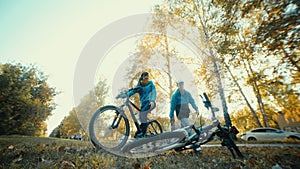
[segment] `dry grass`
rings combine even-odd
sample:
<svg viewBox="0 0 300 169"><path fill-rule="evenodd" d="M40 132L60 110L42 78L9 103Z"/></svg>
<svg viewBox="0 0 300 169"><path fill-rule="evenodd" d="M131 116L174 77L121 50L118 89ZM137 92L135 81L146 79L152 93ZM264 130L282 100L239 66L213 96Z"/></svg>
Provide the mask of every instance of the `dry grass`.
<svg viewBox="0 0 300 169"><path fill-rule="evenodd" d="M156 156L136 159L121 157L108 153L102 150L97 150L88 142L50 138L43 138L19 136L0 136L0 168L24 168L28 169L35 168L52 168L56 169L79 168L136 168L148 169L183 168L195 169L201 168L206 169L222 168L227 169L231 168L236 169L248 169L256 168L261 169L271 168L277 165L284 169L290 169L299 168L300 164L300 147L285 147L281 146L275 147L239 147L245 158L243 159L232 159L230 152L225 147L203 147L201 153L195 153L189 150L181 152L169 151Z"/></svg>

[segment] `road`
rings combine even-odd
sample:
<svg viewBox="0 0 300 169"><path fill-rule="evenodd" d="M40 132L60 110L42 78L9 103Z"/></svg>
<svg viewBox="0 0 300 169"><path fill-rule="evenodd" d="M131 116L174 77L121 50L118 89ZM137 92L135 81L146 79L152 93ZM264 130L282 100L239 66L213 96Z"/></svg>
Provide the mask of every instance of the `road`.
<svg viewBox="0 0 300 169"><path fill-rule="evenodd" d="M238 147L282 147L280 146L287 147L300 147L300 144L296 144L295 142L295 144L281 143L276 143L272 144L237 144ZM219 147L223 145L218 144L207 144L205 145L201 145L201 147Z"/></svg>

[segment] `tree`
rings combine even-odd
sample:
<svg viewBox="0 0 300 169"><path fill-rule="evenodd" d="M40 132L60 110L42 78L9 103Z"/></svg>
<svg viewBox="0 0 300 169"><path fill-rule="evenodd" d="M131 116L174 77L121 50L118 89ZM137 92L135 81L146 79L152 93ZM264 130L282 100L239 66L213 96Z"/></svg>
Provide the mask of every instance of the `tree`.
<svg viewBox="0 0 300 169"><path fill-rule="evenodd" d="M180 1L168 1L169 8L169 12L183 19L188 21L190 25L198 27L199 32L201 32L197 38L202 39L206 49L204 52L209 58L209 62L206 62L211 64L211 69L214 73L215 78L215 83L218 89L217 90L222 102L222 107L225 120L227 128L232 126L231 122L230 117L228 113L228 110L225 96L224 87L222 80L221 70L220 67L221 65L218 60L217 55L215 51L214 46L211 40L211 34L216 32L210 32L208 26L208 21L212 22L214 18L210 16L210 18L208 17L209 11L204 10L210 7L210 3L205 7L203 2L201 0L201 7L199 2L194 0L190 0L186 1L178 0Z"/></svg>
<svg viewBox="0 0 300 169"><path fill-rule="evenodd" d="M68 116L65 117L59 126L55 128L52 132L50 136L53 137L57 137L66 138L76 134L87 135L87 131L90 119L95 111L102 106L105 105L105 100L107 96L108 90L107 83L106 85L106 80L99 80L99 81L93 89L81 99L79 105L75 107L69 112Z"/></svg>
<svg viewBox="0 0 300 169"><path fill-rule="evenodd" d="M60 130L62 126L61 125L63 124L61 124L54 129L53 130L50 134L49 137L53 137L60 138L61 137Z"/></svg>
<svg viewBox="0 0 300 169"><path fill-rule="evenodd" d="M300 38L299 28L300 24L296 18L299 18L300 13L299 2L294 0L290 1L285 0L281 1L256 1L244 3L241 11L244 18L251 19L255 26L247 32L246 36L254 40L251 42L253 43L252 48L255 49L253 53L259 50L265 50L265 57L269 68L264 69L272 72L272 78L264 77L259 85L265 91L261 91L270 98L265 97L267 100L274 99L280 104L274 105L279 109L284 109L284 112L295 112L286 110L282 104L283 103L296 103L294 99L299 95L299 86L296 85L300 82L299 72L300 68L299 59L299 54L300 50L299 45L299 36ZM299 109L299 103L297 103L287 109ZM274 84L278 88L280 92L274 92ZM281 97L292 99L287 102ZM276 64L271 64L274 60ZM297 116L297 113L293 114Z"/></svg>
<svg viewBox="0 0 300 169"><path fill-rule="evenodd" d="M57 93L54 88L49 87L46 81L47 77L43 75L43 73L39 71L32 65L27 67L20 64L12 65L14 64L4 64L0 66L0 135L7 134L16 134L36 136L44 135L46 131L47 126L44 121L50 116L52 111L55 107L53 100L53 98Z"/></svg>
<svg viewBox="0 0 300 169"><path fill-rule="evenodd" d="M61 123L61 128L59 129L60 137L65 138L67 138L73 135L81 134L85 133L84 132L77 117L77 115L75 109L72 109L69 114L69 115L65 117Z"/></svg>
<svg viewBox="0 0 300 169"><path fill-rule="evenodd" d="M274 99L283 96L287 98L294 98L286 96L293 96L297 97L299 88L296 84L299 83L299 56L299 44L299 22L296 22L295 18L299 17L299 4L295 1L227 1L219 0L215 3L224 13L223 18L225 18L223 23L230 23L231 27L236 27L239 34L239 38L230 38L228 35L228 26L224 29L227 35L222 46L224 53L227 53L226 57L230 56L229 61L237 63L244 66L244 70L247 70L247 84L251 86L257 100L258 107L263 117L263 122L264 126L269 126L270 114L267 113L265 106L272 105L275 112L283 107L278 104L274 104ZM290 89L285 92L275 96L273 90L275 84L280 84ZM290 109L298 108L298 104L294 104ZM294 102L292 99L288 102ZM221 26L219 28L225 28ZM236 52L231 51L236 50Z"/></svg>
<svg viewBox="0 0 300 169"><path fill-rule="evenodd" d="M91 118L94 112L100 107L105 105L105 100L107 96L108 92L108 88L106 80L101 79L98 82L92 90L90 90L88 94L87 94L82 98L81 99L79 105L77 105L75 109L77 117L83 129L86 130L88 129L88 125Z"/></svg>
<svg viewBox="0 0 300 169"><path fill-rule="evenodd" d="M239 11L239 6L240 2L236 1L229 1L217 0L219 1L214 1L213 5L210 5L210 9L211 8L219 13L219 16L215 15L215 20L218 20L218 22L208 22L208 28L210 28L211 40L219 56L218 58L218 62L223 65L226 70L227 71L222 73L229 73L231 78L227 81L232 81L233 85L237 87L240 94L246 103L250 110L254 119L258 125L258 126L262 126L257 116L256 111L250 103L250 99L246 95L242 87L246 83L238 79L248 79L247 84L251 86L256 97L260 109L263 116L265 126L268 126L267 118L266 113L258 84L260 74L259 74L253 70L253 64L256 58L257 57L252 56L251 53L252 49L247 42L241 40L240 36L244 36L241 31L245 26L240 23L245 22L241 19ZM229 99L234 98L230 96L236 92L232 89L229 95ZM235 76L233 72L237 72L239 73L238 77ZM202 0L201 2L202 6L204 4Z"/></svg>

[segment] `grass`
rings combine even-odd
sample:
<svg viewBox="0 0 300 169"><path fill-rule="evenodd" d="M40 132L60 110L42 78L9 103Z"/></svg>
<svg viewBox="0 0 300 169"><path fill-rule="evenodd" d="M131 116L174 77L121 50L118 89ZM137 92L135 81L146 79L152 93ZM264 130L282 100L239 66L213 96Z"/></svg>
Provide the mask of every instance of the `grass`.
<svg viewBox="0 0 300 169"><path fill-rule="evenodd" d="M271 168L277 165L284 169L295 168L300 167L300 147L286 147L282 146L274 147L239 147L245 158L243 159L232 159L230 152L225 147L203 147L201 153L195 153L189 150L178 152L171 150L153 157L139 158L131 158L121 157L107 152L103 150L95 149L90 142L62 139L42 137L15 136L0 136L0 169L15 168L24 168L28 169L45 168L61 169L76 168L125 168L143 169L178 168L227 168L225 169L234 168L234 169L241 168L245 169L260 168ZM238 140L236 144L245 143L244 141ZM299 142L291 142L294 144L299 144Z"/></svg>

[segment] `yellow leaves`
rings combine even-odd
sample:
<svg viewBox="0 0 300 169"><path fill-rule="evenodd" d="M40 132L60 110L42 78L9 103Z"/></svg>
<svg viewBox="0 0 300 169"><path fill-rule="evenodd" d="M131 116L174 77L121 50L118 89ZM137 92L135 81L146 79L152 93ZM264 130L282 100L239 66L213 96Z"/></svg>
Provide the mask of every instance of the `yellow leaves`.
<svg viewBox="0 0 300 169"><path fill-rule="evenodd" d="M251 29L250 28L246 28L245 30L244 28L244 32L245 36L249 35L251 33Z"/></svg>
<svg viewBox="0 0 300 169"><path fill-rule="evenodd" d="M179 8L176 8L173 12L174 14L180 16L182 12L183 11Z"/></svg>
<svg viewBox="0 0 300 169"><path fill-rule="evenodd" d="M155 35L150 34L146 35L143 39L144 47L148 48L146 49L151 49L157 46L162 39L162 36L158 35Z"/></svg>

